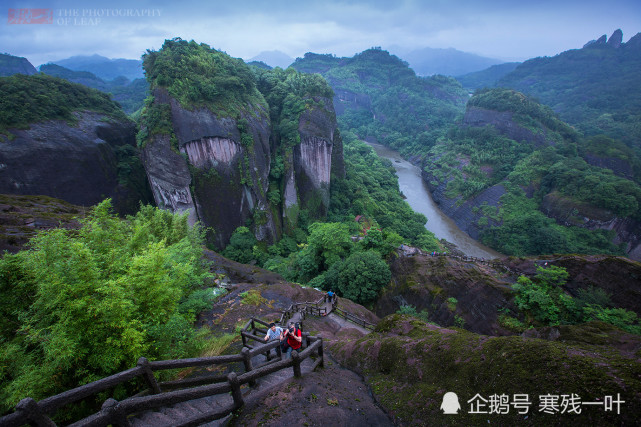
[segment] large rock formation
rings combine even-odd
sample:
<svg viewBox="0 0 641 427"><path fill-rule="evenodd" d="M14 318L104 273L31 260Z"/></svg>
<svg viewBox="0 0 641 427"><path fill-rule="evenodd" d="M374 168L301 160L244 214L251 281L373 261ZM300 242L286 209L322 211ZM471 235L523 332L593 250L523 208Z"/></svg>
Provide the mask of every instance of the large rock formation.
<svg viewBox="0 0 641 427"><path fill-rule="evenodd" d="M266 196L270 163L269 139L270 133L270 122L266 112L255 107L245 118L253 143L250 147L242 146L238 120L228 117L218 117L206 107L191 111L183 107L162 88L154 89L155 103L168 105L171 112L171 122L178 146L172 147L169 135L156 135L151 142L146 144L143 150L144 163L156 203L160 206L176 212L189 211L190 222L201 221L206 227L214 227L216 236L214 244L222 248L228 241L233 231L251 217L259 217L255 229L258 238L270 242L276 237L276 230L271 212L268 208Z"/></svg>
<svg viewBox="0 0 641 427"><path fill-rule="evenodd" d="M319 219L325 216L329 207L331 176L345 176L341 140L331 99L332 91L320 76L299 74L295 71L251 69L244 63L207 46L175 39L166 41L162 50L146 55L145 66L153 92L153 102L143 112L140 141L143 145L145 167L157 204L173 211L188 211L191 222L200 221L206 228L214 230L208 235L209 242L221 250L227 245L234 230L241 226L249 226L258 240L270 244L296 228L302 211L306 211L305 219ZM195 74L183 64L197 57L205 58L207 73ZM186 58L172 69L160 64L165 60L174 63L177 56ZM183 97L184 82L189 82L190 97ZM185 79L175 80L177 74L185 75Z"/></svg>
<svg viewBox="0 0 641 427"><path fill-rule="evenodd" d="M396 425L476 425L484 424L511 425L563 425L571 423L597 425L634 424L640 415L639 372L638 352L641 348L639 337L600 322L558 328L557 332L542 331L542 335L557 338L553 341L518 336L492 337L474 334L457 328L442 328L408 316L392 315L382 320L374 333L356 339L346 335L328 344L331 353L341 364L364 375L377 401L393 416ZM561 411L561 395L574 396L577 412ZM557 409L545 411L543 402L547 394L559 397ZM442 408L448 392L456 393L454 405L448 405L455 415L444 414ZM607 412L602 402L607 399L615 404ZM518 406L518 396L527 397L527 403ZM490 412L490 398L494 401L494 411Z"/></svg>
<svg viewBox="0 0 641 427"><path fill-rule="evenodd" d="M344 175L341 141L330 99L319 99L317 106L305 110L300 116L298 129L300 140L286 160L282 206L269 201L266 196L269 188L269 174L276 144L270 145L273 140L272 127L267 111L261 106L252 106L242 118L247 125L239 125L239 120L229 117L220 117L207 108L197 108L192 111L183 107L162 88L154 89L155 103L168 105L171 113L171 121L178 151L172 146L168 135L157 135L143 149L144 163L156 203L173 211L188 211L191 222L201 221L204 226L214 228L215 236L213 243L220 248L225 246L234 230L252 220L257 239L270 243L276 240L282 231L295 227L300 209L308 209L314 218L325 216L329 205L329 188L331 174ZM253 142L250 146L243 145L240 129L244 127Z"/></svg>
<svg viewBox="0 0 641 427"><path fill-rule="evenodd" d="M463 120L463 126L481 127L489 125L493 126L502 134L516 141L529 143L539 147L547 145L554 145L556 141L547 128L541 128L538 132L534 132L514 120L514 112L510 111L497 111L473 106L469 106L466 110Z"/></svg>
<svg viewBox="0 0 641 427"><path fill-rule="evenodd" d="M132 213L137 209L139 200L146 201L143 188L141 192L120 184L118 173L118 149L126 145L135 146L135 124L128 120L117 120L103 114L86 111L74 112L78 124L73 125L61 120L46 121L32 124L27 130L11 129L11 137L5 137L0 144L0 193L30 195L46 195L58 198L77 205L91 206L110 196L117 210L123 213Z"/></svg>

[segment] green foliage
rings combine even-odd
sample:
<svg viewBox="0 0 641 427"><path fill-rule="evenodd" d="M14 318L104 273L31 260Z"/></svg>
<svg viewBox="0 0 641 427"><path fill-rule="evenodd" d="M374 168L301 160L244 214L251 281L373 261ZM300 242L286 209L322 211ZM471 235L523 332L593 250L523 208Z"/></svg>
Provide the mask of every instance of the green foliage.
<svg viewBox="0 0 641 427"><path fill-rule="evenodd" d="M636 313L620 308L614 308L608 294L601 289L592 287L579 290L578 295L575 299L562 289L568 278L568 273L563 267L551 266L546 268L538 266L536 275L533 280L521 275L513 288L516 293L514 301L519 308L532 316L539 324L548 325L570 324L594 320L598 320L606 322L632 333L641 334L641 327ZM521 329L520 322L503 314L498 320L507 327Z"/></svg>
<svg viewBox="0 0 641 427"><path fill-rule="evenodd" d="M258 306L267 302L265 298L261 296L259 289L251 289L251 290L244 292L240 294L243 304L253 305L254 306Z"/></svg>
<svg viewBox="0 0 641 427"><path fill-rule="evenodd" d="M160 51L148 50L143 56L143 66L152 90L158 87L166 88L171 96L179 101L184 108L208 107L215 114L235 117L250 107L264 104L264 100L256 88L254 77L251 70L241 59L233 58L204 44L199 44L192 40L188 42L179 38L165 41Z"/></svg>
<svg viewBox="0 0 641 427"><path fill-rule="evenodd" d="M203 308L207 301L201 293L195 293L210 276L202 261L202 237L199 231L188 226L186 216L175 215L149 206L143 206L137 214L124 221L111 214L111 206L108 200L96 206L76 234L62 228L43 232L29 242L32 249L13 255L7 255L0 260L0 286L4 302L1 306L2 330L0 402L4 411L25 396L41 399L47 395L80 385L131 367L142 354L151 359L167 357L183 357L194 353L201 346L191 325L195 312Z"/></svg>
<svg viewBox="0 0 641 427"><path fill-rule="evenodd" d="M421 312L417 312L416 307L408 304L400 307L396 313L398 314L409 315L420 319L427 323L433 323L429 318L429 314L427 310L421 310Z"/></svg>
<svg viewBox="0 0 641 427"><path fill-rule="evenodd" d="M641 129L638 125L641 118L641 91L638 84L638 71L641 67L641 56L638 44L616 48L606 45L592 45L581 49L569 50L553 57L540 57L526 61L498 82L499 86L512 88L536 98L556 111L562 119L576 126L588 135L604 134L623 141L631 147L641 148L638 143L641 138Z"/></svg>
<svg viewBox="0 0 641 427"><path fill-rule="evenodd" d="M351 58L337 58L330 55L305 54L304 58L298 58L292 66L301 71L321 74L332 84L332 88L338 93L345 93L339 103L345 110L341 115L341 130L351 130L362 138L373 137L389 146L399 150L404 155L423 155L462 110L467 94L456 80L442 76L435 76L427 78L417 77L405 62L383 50L373 47Z"/></svg>
<svg viewBox="0 0 641 427"><path fill-rule="evenodd" d="M225 249L222 254L226 257L242 263L248 263L252 260L255 259L253 255L253 247L257 244L257 240L251 231L246 227L242 226L237 228L231 236L229 245Z"/></svg>
<svg viewBox="0 0 641 427"><path fill-rule="evenodd" d="M170 138L172 149L178 153L178 143L173 128L171 117L171 109L170 105L156 102L152 95L145 100L145 104L141 113L139 121L140 127L136 137L138 147L143 147L157 135L166 135Z"/></svg>
<svg viewBox="0 0 641 427"><path fill-rule="evenodd" d="M338 268L338 277L337 288L341 295L358 303L365 304L369 304L374 302L380 290L389 283L391 277L391 273L387 264L381 259L380 254L371 250L361 252L356 252L350 255Z"/></svg>
<svg viewBox="0 0 641 427"><path fill-rule="evenodd" d="M434 235L425 228L426 219L424 215L414 212L402 198L398 189L398 179L390 162L380 159L370 146L359 140L350 132L345 132L343 136L346 171L345 179L336 178L332 181L329 220L351 221L359 214L376 221L381 228L386 242L376 249L386 256L390 245L400 246L398 235L404 241L429 251L439 249L438 242ZM362 244L368 245L370 240Z"/></svg>
<svg viewBox="0 0 641 427"><path fill-rule="evenodd" d="M112 118L120 120L126 120L126 116L115 102L110 99L108 95L82 85L68 82L62 79L41 74L28 76L21 74L16 74L9 77L0 77L0 134L7 134L9 128L28 129L30 124L47 120L63 120L73 124L78 120L72 113L76 111L88 110L103 113Z"/></svg>
<svg viewBox="0 0 641 427"><path fill-rule="evenodd" d="M584 318L585 321L594 320L600 320L618 327L621 329L634 334L641 334L641 326L637 315L635 312L619 308L605 308L599 305L589 304L583 308Z"/></svg>
<svg viewBox="0 0 641 427"><path fill-rule="evenodd" d="M565 323L572 320L572 313L574 306L572 298L563 291L562 286L566 281L568 277L567 271L561 267L553 266L546 268L538 266L536 275L534 281L524 276L519 276L517 283L512 286L516 293L515 300L516 305L522 310L530 312L536 320L544 324L558 325L562 320Z"/></svg>

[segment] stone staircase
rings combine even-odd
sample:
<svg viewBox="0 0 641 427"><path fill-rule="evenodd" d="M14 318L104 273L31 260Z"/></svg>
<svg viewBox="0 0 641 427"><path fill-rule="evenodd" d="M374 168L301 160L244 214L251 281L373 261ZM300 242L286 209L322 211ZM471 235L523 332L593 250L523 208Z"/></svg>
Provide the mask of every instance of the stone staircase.
<svg viewBox="0 0 641 427"><path fill-rule="evenodd" d="M215 427L227 425L231 414L221 419L209 422L204 415L212 410L217 408L221 409L234 403L231 395L215 395L180 403L155 410L146 411L129 418L132 427L163 427L186 426L200 426ZM282 369L257 380L255 387L243 386L241 390L245 401L249 402L253 399L258 399L270 390L293 376L293 369ZM313 360L307 358L301 362L301 371L303 375L312 371ZM266 362L265 355L256 355L252 360L252 365L258 367Z"/></svg>

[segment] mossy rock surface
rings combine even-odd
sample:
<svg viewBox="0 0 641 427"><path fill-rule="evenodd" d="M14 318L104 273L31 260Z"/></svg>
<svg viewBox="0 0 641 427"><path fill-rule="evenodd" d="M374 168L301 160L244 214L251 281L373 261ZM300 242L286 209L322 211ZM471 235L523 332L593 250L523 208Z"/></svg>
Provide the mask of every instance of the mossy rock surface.
<svg viewBox="0 0 641 427"><path fill-rule="evenodd" d="M348 337L330 343L330 351L343 364L365 375L376 398L400 425L484 425L488 423L502 425L559 425L573 423L584 425L622 425L635 424L641 415L641 361L639 357L641 338L602 324L575 326L560 333L569 339L565 342L515 336L495 337L480 335L456 328L447 329L428 324L410 316L390 315L380 322L375 333L358 339ZM621 413L606 412L602 406L583 405L581 414L547 414L540 411L540 395L577 395L585 402L603 401L606 396L622 396ZM489 400L492 395L508 395L511 403L514 394L528 394L531 404L528 414L519 415L512 406L507 414L470 414L470 400L477 394ZM462 409L456 415L445 415L439 410L446 392L456 392ZM626 347L607 345L620 338L625 341Z"/></svg>

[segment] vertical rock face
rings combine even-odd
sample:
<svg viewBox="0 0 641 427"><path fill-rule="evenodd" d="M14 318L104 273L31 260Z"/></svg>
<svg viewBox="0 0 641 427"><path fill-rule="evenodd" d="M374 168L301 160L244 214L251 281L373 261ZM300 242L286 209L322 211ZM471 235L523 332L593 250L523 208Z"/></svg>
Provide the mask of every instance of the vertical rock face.
<svg viewBox="0 0 641 427"><path fill-rule="evenodd" d="M29 130L12 130L14 137L0 142L0 193L30 195L46 195L62 199L73 204L89 206L100 202L106 198L111 196L115 208L122 213L133 213L138 206L138 199L147 202L145 195L133 194L132 189L125 188L119 184L117 147L135 144L135 126L133 122L110 120L102 114L84 111L75 113L79 123L73 125L57 120L31 124Z"/></svg>
<svg viewBox="0 0 641 427"><path fill-rule="evenodd" d="M157 137L145 146L145 166L157 203L173 211L190 211L189 217L192 222L201 221L205 227L213 227L215 232L214 244L221 249L225 246L234 230L252 217L254 221L256 238L272 243L276 237L276 227L265 196L267 190L270 161L269 141L270 123L266 111L256 110L243 117L248 122L247 131L254 142L249 146L243 146L237 120L227 117L220 118L205 107L191 111L184 108L163 89L155 89L154 94L155 102L170 105L172 126L177 142L177 147L171 147L169 136Z"/></svg>
<svg viewBox="0 0 641 427"><path fill-rule="evenodd" d="M301 115L299 123L300 144L294 147L294 164L295 174L301 205L306 208L314 215L325 216L329 205L331 175L344 176L344 164L342 160L342 143L337 127L332 101L328 99L315 99L315 106L306 110Z"/></svg>
<svg viewBox="0 0 641 427"><path fill-rule="evenodd" d="M618 48L621 46L623 34L621 30L622 29L616 29L607 42L608 45L614 48Z"/></svg>
<svg viewBox="0 0 641 427"><path fill-rule="evenodd" d="M144 164L155 201L159 207L180 213L189 212L188 216L190 224L196 223L198 219L194 202L190 192L191 177L190 172L184 158L171 149L169 135L159 135L154 138L153 142L146 145L142 154Z"/></svg>

